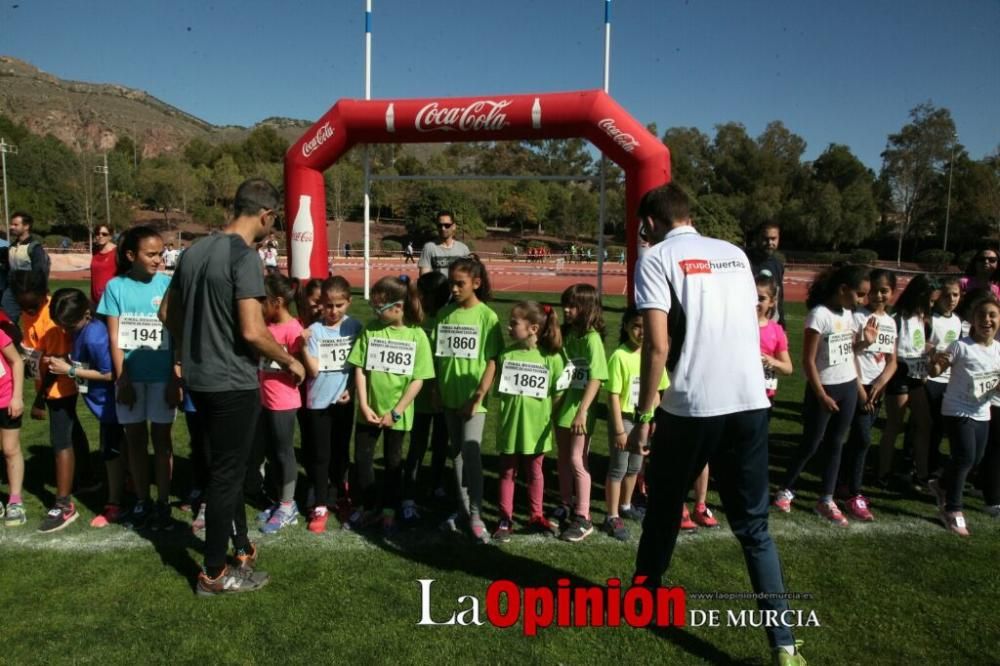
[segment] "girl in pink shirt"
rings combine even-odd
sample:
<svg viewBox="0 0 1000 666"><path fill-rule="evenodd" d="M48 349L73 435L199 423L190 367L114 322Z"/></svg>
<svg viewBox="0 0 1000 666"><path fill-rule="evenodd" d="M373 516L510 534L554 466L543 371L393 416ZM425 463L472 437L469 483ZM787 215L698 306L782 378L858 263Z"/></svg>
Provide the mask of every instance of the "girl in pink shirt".
<svg viewBox="0 0 1000 666"><path fill-rule="evenodd" d="M270 361L262 358L260 371L262 409L258 435L257 454L266 453L269 465L274 465L277 471L274 479L280 483L279 501L259 516L263 523L261 530L264 534L274 533L286 526L296 524L299 512L294 497L297 468L293 444L296 416L302 405L301 395L293 375ZM295 357L301 356L303 325L289 313L289 305L295 301L295 287L290 279L278 273L271 273L265 279L265 292L264 315L269 331L276 341ZM252 462L248 473L257 474Z"/></svg>
<svg viewBox="0 0 1000 666"><path fill-rule="evenodd" d="M758 320L760 328L760 343L761 359L765 376L767 396L772 400L777 391L778 374L787 376L792 374L793 367L788 350L788 341L784 329L771 318L776 306L777 287L773 278L766 275L759 275L756 280L758 298L757 307Z"/></svg>
<svg viewBox="0 0 1000 666"><path fill-rule="evenodd" d="M10 527L22 525L27 521L21 494L24 474L24 460L20 443L20 432L23 407L24 363L12 340L4 331L0 329L0 441L6 463L9 493L6 511L0 502L0 518L4 519L5 526Z"/></svg>

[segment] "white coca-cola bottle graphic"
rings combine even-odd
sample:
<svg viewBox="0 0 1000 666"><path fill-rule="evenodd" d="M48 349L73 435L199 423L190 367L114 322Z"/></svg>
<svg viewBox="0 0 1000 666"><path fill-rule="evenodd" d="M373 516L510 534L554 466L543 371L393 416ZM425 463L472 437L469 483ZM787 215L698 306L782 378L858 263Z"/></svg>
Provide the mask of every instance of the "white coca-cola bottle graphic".
<svg viewBox="0 0 1000 666"><path fill-rule="evenodd" d="M291 229L290 240L290 274L292 278L301 279L308 279L310 275L310 261L312 252L314 227L311 212L311 195L299 195L299 206Z"/></svg>

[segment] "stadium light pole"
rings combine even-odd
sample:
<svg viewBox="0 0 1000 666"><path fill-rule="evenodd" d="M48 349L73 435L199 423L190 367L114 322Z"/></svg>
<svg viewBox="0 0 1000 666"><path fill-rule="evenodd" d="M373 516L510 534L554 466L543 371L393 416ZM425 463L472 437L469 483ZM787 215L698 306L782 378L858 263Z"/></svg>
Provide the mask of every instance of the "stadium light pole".
<svg viewBox="0 0 1000 666"><path fill-rule="evenodd" d="M597 269L597 290L599 299L603 297L603 277L605 246L606 200L606 183L607 159L602 151L600 174L599 213L598 228ZM611 0L605 0L604 25L603 89L604 93L609 93L610 48L611 26L610 20Z"/></svg>
<svg viewBox="0 0 1000 666"><path fill-rule="evenodd" d="M364 213L364 299L368 299L370 295L371 270L370 249L370 170L369 147L366 143L364 150L363 162L364 178L364 197L363 201ZM371 100L371 40L372 0L366 0L365 23L365 100Z"/></svg>
<svg viewBox="0 0 1000 666"><path fill-rule="evenodd" d="M0 138L0 163L2 163L3 185L4 215L6 234L6 238L9 244L10 239L9 222L10 222L9 213L9 196L6 175L6 154L17 154L18 151L17 146L7 143L4 138Z"/></svg>
<svg viewBox="0 0 1000 666"><path fill-rule="evenodd" d="M953 134L952 141L951 156L949 164L949 174L946 207L946 214L943 241L943 251L947 251L948 234L949 230L951 195L952 187L953 171L955 156L956 137Z"/></svg>
<svg viewBox="0 0 1000 666"><path fill-rule="evenodd" d="M95 173L102 173L104 176L104 186L106 209L106 222L110 233L111 227L110 206L109 197L109 169L107 163L107 153L104 153L103 160L103 164L94 168ZM93 252L93 226L91 222L89 228L91 255Z"/></svg>

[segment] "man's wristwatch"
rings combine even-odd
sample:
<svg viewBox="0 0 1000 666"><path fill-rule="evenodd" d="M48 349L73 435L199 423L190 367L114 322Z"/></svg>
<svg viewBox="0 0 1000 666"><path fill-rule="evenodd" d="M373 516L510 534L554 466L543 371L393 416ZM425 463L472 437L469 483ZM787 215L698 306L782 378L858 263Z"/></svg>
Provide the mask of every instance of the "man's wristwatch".
<svg viewBox="0 0 1000 666"><path fill-rule="evenodd" d="M640 424L647 424L651 423L654 419L655 415L655 411L651 410L644 412L636 410L634 414L634 422Z"/></svg>
<svg viewBox="0 0 1000 666"><path fill-rule="evenodd" d="M395 424L397 422L402 418L402 414L399 413L394 410L391 410L390 413L392 419Z"/></svg>

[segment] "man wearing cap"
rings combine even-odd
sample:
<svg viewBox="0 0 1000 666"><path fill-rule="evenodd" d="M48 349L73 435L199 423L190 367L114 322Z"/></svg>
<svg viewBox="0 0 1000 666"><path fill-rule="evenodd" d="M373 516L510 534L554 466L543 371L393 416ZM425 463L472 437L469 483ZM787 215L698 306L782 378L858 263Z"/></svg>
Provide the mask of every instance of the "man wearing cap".
<svg viewBox="0 0 1000 666"><path fill-rule="evenodd" d="M453 215L447 211L442 211L437 214L437 225L439 236L439 242L428 242L424 244L418 265L420 275L436 270L448 277L450 264L457 259L470 255L470 249L462 242L455 240L456 225Z"/></svg>
<svg viewBox="0 0 1000 666"><path fill-rule="evenodd" d="M755 283L748 258L741 249L724 241L702 237L691 224L688 197L680 187L672 183L646 192L640 203L637 216L651 245L635 267L635 304L642 314L645 332L641 350L640 393L629 444L633 451L650 452L648 506L637 554L635 576L646 576L646 585L659 586L669 566L678 535L684 501L696 476L708 462L715 476L726 517L743 550L754 592L769 594L757 602L762 611L787 611L781 567L777 550L768 533L768 401L760 362ZM780 623L766 628L775 664L805 665L788 626ZM667 367L671 381L657 410L657 386L662 368ZM655 420L655 431L650 447L650 435Z"/></svg>

